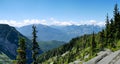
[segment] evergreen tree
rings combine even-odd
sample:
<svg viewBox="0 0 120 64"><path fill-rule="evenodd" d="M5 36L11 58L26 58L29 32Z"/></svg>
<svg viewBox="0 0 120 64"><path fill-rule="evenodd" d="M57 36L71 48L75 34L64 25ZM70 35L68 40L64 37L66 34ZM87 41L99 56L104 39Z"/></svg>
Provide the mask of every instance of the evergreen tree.
<svg viewBox="0 0 120 64"><path fill-rule="evenodd" d="M32 27L33 31L32 33L33 35L32 46L33 44L32 48L32 52L33 64L39 64L37 63L37 59L39 52L39 46L36 40L37 36L36 35L37 31L36 30L36 26L33 25Z"/></svg>
<svg viewBox="0 0 120 64"><path fill-rule="evenodd" d="M112 18L110 21L111 22L110 25L110 32L109 37L110 45L113 49L115 46L115 41L114 43L115 37L114 36L115 30L114 23L112 22L114 22Z"/></svg>
<svg viewBox="0 0 120 64"><path fill-rule="evenodd" d="M105 40L104 30L103 29L101 33L100 31L100 50L103 50L105 46L104 40Z"/></svg>
<svg viewBox="0 0 120 64"><path fill-rule="evenodd" d="M106 26L105 37L106 37L105 42L105 46L109 45L109 40L108 42L109 36L109 26L110 26L108 14L107 13L106 20Z"/></svg>
<svg viewBox="0 0 120 64"><path fill-rule="evenodd" d="M116 22L117 18L116 16L117 16L119 12L118 5L116 3L115 5L113 13L114 11L114 19Z"/></svg>
<svg viewBox="0 0 120 64"><path fill-rule="evenodd" d="M87 38L86 35L86 33L83 37L82 48L83 52L86 50L84 50L86 46L86 41L87 43L86 38ZM83 54L83 60L85 55L86 54Z"/></svg>
<svg viewBox="0 0 120 64"><path fill-rule="evenodd" d="M19 46L17 50L18 54L16 60L17 60L17 64L26 64L26 48L25 39L20 37L19 40Z"/></svg>
<svg viewBox="0 0 120 64"><path fill-rule="evenodd" d="M120 16L119 11L117 3L114 8L114 21L116 30L115 37L116 39L120 39Z"/></svg>
<svg viewBox="0 0 120 64"><path fill-rule="evenodd" d="M111 36L114 37L115 29L115 27L113 19L111 19L110 22L110 36L111 34L110 38Z"/></svg>
<svg viewBox="0 0 120 64"><path fill-rule="evenodd" d="M91 55L93 55L93 51L95 54L96 50L96 46L95 37L94 31L92 35L91 47Z"/></svg>

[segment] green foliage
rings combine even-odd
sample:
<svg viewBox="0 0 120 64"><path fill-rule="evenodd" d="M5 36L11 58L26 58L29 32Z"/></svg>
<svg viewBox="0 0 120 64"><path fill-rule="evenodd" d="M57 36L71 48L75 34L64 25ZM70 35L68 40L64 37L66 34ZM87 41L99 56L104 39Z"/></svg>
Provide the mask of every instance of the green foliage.
<svg viewBox="0 0 120 64"><path fill-rule="evenodd" d="M51 50L60 46L66 43L67 42L53 40L51 41L39 41L39 43L38 43L42 51L47 52L45 51Z"/></svg>
<svg viewBox="0 0 120 64"><path fill-rule="evenodd" d="M39 46L37 41L36 40L37 36L36 35L37 30L36 32L36 26L33 25L32 27L33 29L33 33L31 34L33 34L32 47L32 52L33 64L38 64L37 59L39 52Z"/></svg>
<svg viewBox="0 0 120 64"><path fill-rule="evenodd" d="M103 29L100 33L99 38L99 45L98 45L101 51L102 49L103 51L104 46L105 48L105 42L104 44L105 40L105 36L104 31Z"/></svg>
<svg viewBox="0 0 120 64"><path fill-rule="evenodd" d="M18 54L16 57L17 57L16 60L16 64L26 64L26 46L25 39L20 37L19 42L18 46L19 44L19 46L17 50Z"/></svg>
<svg viewBox="0 0 120 64"><path fill-rule="evenodd" d="M95 40L95 36L93 31L92 37L91 46L90 44L91 48L91 55L94 55L93 52L95 53L96 51L96 45L97 47Z"/></svg>
<svg viewBox="0 0 120 64"><path fill-rule="evenodd" d="M60 47L53 50L47 52L41 55L40 54L38 61L39 59L39 63L43 63L42 62L46 63L53 62L59 64L61 64L61 62L64 63L68 63L78 59L82 59L85 57L83 56L89 55L90 47L89 45L90 43L86 43L86 41L89 42L91 39L90 40L91 36L92 35L83 35L85 36L78 37L71 40L70 43L68 43ZM55 60L51 60L52 58L56 58L55 57L57 58ZM48 61L46 61L47 58ZM87 47L89 48L84 48Z"/></svg>

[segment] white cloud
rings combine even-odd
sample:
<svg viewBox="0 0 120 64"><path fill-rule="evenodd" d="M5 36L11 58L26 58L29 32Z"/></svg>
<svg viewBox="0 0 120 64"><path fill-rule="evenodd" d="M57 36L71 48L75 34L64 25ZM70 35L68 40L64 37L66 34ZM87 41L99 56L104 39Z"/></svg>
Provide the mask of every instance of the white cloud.
<svg viewBox="0 0 120 64"><path fill-rule="evenodd" d="M63 21L64 22L55 21L51 24L56 25L62 25L60 26L64 25L62 26L67 25L72 25L72 23L71 22L67 22Z"/></svg>
<svg viewBox="0 0 120 64"><path fill-rule="evenodd" d="M56 20L52 17L49 19L52 21Z"/></svg>
<svg viewBox="0 0 120 64"><path fill-rule="evenodd" d="M77 24L81 25L85 25L83 24L89 25L93 25L104 26L105 24L105 22L101 21L91 20L87 20L89 21L79 21L81 22Z"/></svg>
<svg viewBox="0 0 120 64"><path fill-rule="evenodd" d="M46 25L46 20L42 19L44 20L31 19L33 20L26 19L28 20L23 20L22 22L18 22L14 20L0 20L0 24L7 24L11 26L18 27L20 27L33 24L42 24Z"/></svg>
<svg viewBox="0 0 120 64"><path fill-rule="evenodd" d="M24 20L20 22L13 20L0 20L0 24L8 24L15 27L20 27L32 24L38 24L51 25L63 26L70 25L85 25L83 24L90 25L95 25L104 26L105 24L105 22L102 22L94 20L82 21L77 22L73 21L59 21L53 18L48 19L50 20L44 20L46 19L41 20L37 19L33 19L29 20L31 19Z"/></svg>

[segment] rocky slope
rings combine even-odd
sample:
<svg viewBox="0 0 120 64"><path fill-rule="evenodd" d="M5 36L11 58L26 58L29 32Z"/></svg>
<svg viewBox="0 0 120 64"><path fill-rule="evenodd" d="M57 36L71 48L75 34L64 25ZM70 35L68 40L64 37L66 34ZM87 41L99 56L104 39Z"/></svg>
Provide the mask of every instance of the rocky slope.
<svg viewBox="0 0 120 64"><path fill-rule="evenodd" d="M84 64L119 64L120 62L120 50L114 52L106 51L105 51L101 54L100 54L94 58L88 61L83 63ZM77 62L76 64L78 64ZM71 64L72 64L72 63L71 62Z"/></svg>

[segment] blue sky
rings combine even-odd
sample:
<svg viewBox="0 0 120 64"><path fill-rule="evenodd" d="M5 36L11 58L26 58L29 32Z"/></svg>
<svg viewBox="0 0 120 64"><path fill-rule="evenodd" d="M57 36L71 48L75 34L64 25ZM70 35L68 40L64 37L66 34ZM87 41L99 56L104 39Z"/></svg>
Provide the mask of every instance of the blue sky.
<svg viewBox="0 0 120 64"><path fill-rule="evenodd" d="M60 24L69 24L71 23L76 24L81 23L85 24L83 23L88 23L89 21L94 22L94 21L97 22L101 22L101 23L105 21L105 17L107 13L108 13L110 17L112 17L114 6L117 2L120 8L120 0L0 0L0 23L5 23L3 22L7 23L9 22L16 23L20 24L20 22L24 22L28 23L30 22L31 24L35 22L34 21L37 23L50 24L48 23L55 24L59 24L61 23L59 22L64 22ZM54 23L51 23L52 22Z"/></svg>

